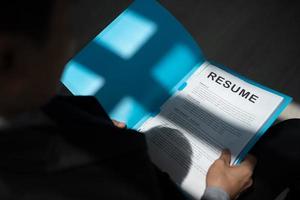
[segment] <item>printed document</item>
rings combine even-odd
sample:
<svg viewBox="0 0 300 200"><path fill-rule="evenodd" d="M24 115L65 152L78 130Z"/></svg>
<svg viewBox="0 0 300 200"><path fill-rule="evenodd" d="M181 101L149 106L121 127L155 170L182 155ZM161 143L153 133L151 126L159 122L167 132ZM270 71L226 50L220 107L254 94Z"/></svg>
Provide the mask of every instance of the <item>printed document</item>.
<svg viewBox="0 0 300 200"><path fill-rule="evenodd" d="M145 133L149 149L149 153L152 160L162 171L166 171L171 177L183 190L196 199L200 199L205 189L205 182L206 174L210 166L220 155L222 149L229 149L232 154L232 164L235 164L242 155L243 151L259 133L260 130L273 113L283 101L283 97L275 94L249 83L234 75L205 61L186 81L185 87L177 92L162 106L159 114L154 117L151 117L139 127L139 131Z"/></svg>

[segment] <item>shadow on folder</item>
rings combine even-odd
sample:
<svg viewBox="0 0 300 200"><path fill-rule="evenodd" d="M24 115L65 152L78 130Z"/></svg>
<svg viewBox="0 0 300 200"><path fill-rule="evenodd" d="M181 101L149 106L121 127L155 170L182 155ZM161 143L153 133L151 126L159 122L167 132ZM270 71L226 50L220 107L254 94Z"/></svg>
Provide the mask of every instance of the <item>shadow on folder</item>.
<svg viewBox="0 0 300 200"><path fill-rule="evenodd" d="M96 96L110 116L118 120L126 122L130 128L144 116L150 113L155 113L165 100L171 96L173 87L198 64L205 61L198 46L189 34L177 20L165 9L157 2L153 0L137 0L117 18L79 53L68 65L61 81L76 95L92 95Z"/></svg>

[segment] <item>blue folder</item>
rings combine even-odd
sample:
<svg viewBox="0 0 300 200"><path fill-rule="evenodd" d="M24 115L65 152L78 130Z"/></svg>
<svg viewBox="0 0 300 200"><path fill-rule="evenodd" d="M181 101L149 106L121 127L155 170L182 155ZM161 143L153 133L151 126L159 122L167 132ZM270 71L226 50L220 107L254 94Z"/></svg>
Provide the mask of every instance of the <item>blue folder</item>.
<svg viewBox="0 0 300 200"><path fill-rule="evenodd" d="M186 79L202 64L207 61L198 45L184 27L162 6L156 0L136 0L109 25L100 33L77 55L67 64L62 80L66 87L75 95L94 95L99 101L112 118L126 123L130 128L138 127L138 123L143 121L149 116L157 114L162 104L178 90L183 88ZM261 129L257 135L247 146L240 156L241 159L260 137L271 125L276 119L282 111L290 102L291 98L283 94L258 84L232 71L228 68L218 64L214 64L252 84L284 97L284 100L268 121Z"/></svg>

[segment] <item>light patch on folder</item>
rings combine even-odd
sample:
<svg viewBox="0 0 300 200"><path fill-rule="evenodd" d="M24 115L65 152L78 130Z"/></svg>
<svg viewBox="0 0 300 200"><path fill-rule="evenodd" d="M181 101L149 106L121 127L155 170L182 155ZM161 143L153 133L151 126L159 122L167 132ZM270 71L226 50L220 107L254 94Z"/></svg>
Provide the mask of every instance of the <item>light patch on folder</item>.
<svg viewBox="0 0 300 200"><path fill-rule="evenodd" d="M105 47L111 51L124 59L130 59L150 38L156 32L157 26L155 23L140 15L132 11L127 10L117 18L102 32L95 38L95 42Z"/></svg>
<svg viewBox="0 0 300 200"><path fill-rule="evenodd" d="M152 74L153 78L161 84L167 90L171 90L182 78L182 74L188 74L188 73L194 66L196 58L190 49L184 45L180 44L173 46L173 48L153 67L152 72ZM174 72L172 71L176 71L176 73L171 73L169 72Z"/></svg>
<svg viewBox="0 0 300 200"><path fill-rule="evenodd" d="M139 120L139 119L143 117L147 112L142 105L141 105L135 100L131 97L127 96L128 97L124 97L116 106L110 114L111 118L122 122L126 122L128 127L133 127Z"/></svg>
<svg viewBox="0 0 300 200"><path fill-rule="evenodd" d="M68 88L73 94L86 96L95 94L103 87L105 83L105 79L99 75L90 70L78 63L73 61L72 61L68 63L66 68L62 77L62 81Z"/></svg>

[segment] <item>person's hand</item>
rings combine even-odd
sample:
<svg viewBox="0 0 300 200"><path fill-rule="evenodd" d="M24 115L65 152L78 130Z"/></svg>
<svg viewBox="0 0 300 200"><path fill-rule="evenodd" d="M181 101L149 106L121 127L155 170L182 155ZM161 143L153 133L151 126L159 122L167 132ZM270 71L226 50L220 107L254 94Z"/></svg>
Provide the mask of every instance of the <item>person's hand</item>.
<svg viewBox="0 0 300 200"><path fill-rule="evenodd" d="M245 159L240 165L234 166L230 166L231 158L231 154L228 150L224 150L221 155L220 158L215 161L211 166L208 171L206 181L207 187L217 187L223 190L228 194L231 199L235 199L245 190L251 186L253 182L252 177L253 171L256 163L256 159L254 156L248 155Z"/></svg>
<svg viewBox="0 0 300 200"><path fill-rule="evenodd" d="M123 129L127 128L126 127L126 124L125 123L114 120L112 120L113 124L117 127Z"/></svg>

